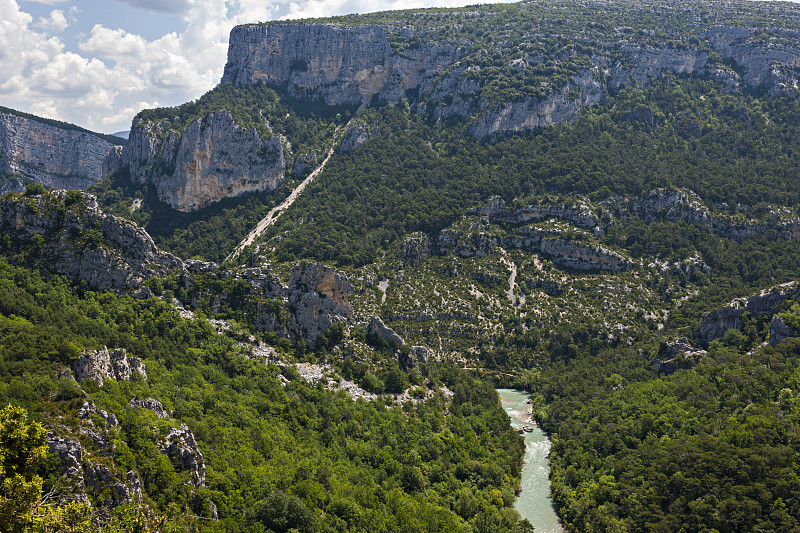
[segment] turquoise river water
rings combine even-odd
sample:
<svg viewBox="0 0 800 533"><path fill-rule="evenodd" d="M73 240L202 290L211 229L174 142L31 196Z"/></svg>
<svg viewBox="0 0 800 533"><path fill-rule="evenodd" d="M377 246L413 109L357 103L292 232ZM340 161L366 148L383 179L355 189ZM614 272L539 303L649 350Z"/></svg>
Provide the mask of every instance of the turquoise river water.
<svg viewBox="0 0 800 533"><path fill-rule="evenodd" d="M562 533L563 531L554 509L550 493L549 460L550 441L546 433L535 425L532 432L523 434L526 446L521 484L522 490L514 507L522 517L528 519L535 528L536 533ZM527 393L511 389L497 389L504 409L510 415L512 427L517 428L534 425L531 419L530 406L526 403L529 397Z"/></svg>

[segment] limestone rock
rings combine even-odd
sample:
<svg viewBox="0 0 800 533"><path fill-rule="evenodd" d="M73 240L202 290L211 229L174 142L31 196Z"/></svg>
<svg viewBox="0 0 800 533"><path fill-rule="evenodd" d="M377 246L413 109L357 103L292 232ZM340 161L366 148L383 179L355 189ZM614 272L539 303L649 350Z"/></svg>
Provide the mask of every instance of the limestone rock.
<svg viewBox="0 0 800 533"><path fill-rule="evenodd" d="M280 24L237 26L231 31L227 61L221 82L231 81L236 85L251 85L261 82L284 88L291 96L310 99L319 99L330 105L344 104L353 105L369 104L374 96L387 103L395 103L413 91L422 95L430 93L436 77L463 54L463 50L452 44L428 42L416 49L408 49L402 55L393 51L385 28L375 25L366 25L351 28L329 24L284 23Z"/></svg>
<svg viewBox="0 0 800 533"><path fill-rule="evenodd" d="M85 130L64 128L52 124L0 110L0 172L16 172L49 188L85 188L103 178L103 162L110 151L114 150L114 145L94 134ZM9 190L0 190L0 194L5 194Z"/></svg>
<svg viewBox="0 0 800 533"><path fill-rule="evenodd" d="M786 324L784 320L776 314L772 319L770 325L769 340L769 344L774 347L787 338L795 336L798 336L798 332Z"/></svg>
<svg viewBox="0 0 800 533"><path fill-rule="evenodd" d="M368 337L373 337L381 340L394 349L404 346L405 342L394 330L386 326L380 317L371 317L368 324L367 333Z"/></svg>
<svg viewBox="0 0 800 533"><path fill-rule="evenodd" d="M316 263L300 263L292 268L287 289L288 304L297 332L302 335L309 347L315 347L317 338L331 327L335 320L346 320L352 317L353 311L348 300L354 289L344 274L332 268Z"/></svg>
<svg viewBox="0 0 800 533"><path fill-rule="evenodd" d="M696 364L699 360L707 354L705 350L694 348L686 337L682 337L671 343L666 344L663 351L655 361L653 367L658 373L668 375L674 373L676 370L690 368Z"/></svg>
<svg viewBox="0 0 800 533"><path fill-rule="evenodd" d="M122 154L123 146L114 146L107 154L103 161L102 168L102 177L104 178L120 169L123 164Z"/></svg>
<svg viewBox="0 0 800 533"><path fill-rule="evenodd" d="M509 103L501 106L493 106L476 122L469 129L470 135L476 139L484 139L500 133L527 131L542 127L574 122L579 118L584 108L604 101L607 95L602 83L590 71L578 76L573 77L569 83L556 91L543 100L528 99Z"/></svg>
<svg viewBox="0 0 800 533"><path fill-rule="evenodd" d="M497 254L501 248L508 249L519 249L548 255L553 262L566 268L589 271L594 270L621 271L629 269L633 264L630 259L597 243L587 243L571 240L566 232L557 228L541 228L529 226L514 229L512 233L497 233L487 225L472 224L467 232L449 228L441 231L437 241L438 251L442 255L451 251L462 257L482 257Z"/></svg>
<svg viewBox="0 0 800 533"><path fill-rule="evenodd" d="M416 345L411 347L411 352L418 361L423 363L427 363L429 358L429 351L427 347L423 346Z"/></svg>
<svg viewBox="0 0 800 533"><path fill-rule="evenodd" d="M505 204L500 197L495 196L491 198L485 207L471 209L466 213L469 215L485 217L492 223L519 224L542 221L554 218L559 218L570 222L579 227L593 230L602 224L587 204L580 202L576 205L571 206L563 205L531 205L527 207L514 210L506 209Z"/></svg>
<svg viewBox="0 0 800 533"><path fill-rule="evenodd" d="M129 472L126 477L131 479L134 489L118 478L107 466L97 463L87 463L83 469L85 482L87 489L99 495L105 495L106 497L102 504L107 507L114 508L124 504L133 503L135 496L141 497L140 482L134 472Z"/></svg>
<svg viewBox="0 0 800 533"><path fill-rule="evenodd" d="M142 379L147 380L144 363L137 357L128 357L124 349L118 349L110 351L105 347L100 350L91 350L83 352L73 365L73 369L77 382L86 379L94 379L101 387L106 379L110 379L118 381L126 381L132 379L133 373L138 373Z"/></svg>
<svg viewBox="0 0 800 533"><path fill-rule="evenodd" d="M63 489L58 498L63 502L90 503L86 490L83 468L83 448L78 440L61 437L52 432L48 432L46 443L49 454L54 455L58 458L62 475L69 480L69 485Z"/></svg>
<svg viewBox="0 0 800 533"><path fill-rule="evenodd" d="M642 197L633 199L629 207L630 212L637 215L646 222L651 222L662 216L673 222L684 221L701 227L712 228L712 222L708 209L699 197L694 192L675 189L657 189Z"/></svg>
<svg viewBox="0 0 800 533"><path fill-rule="evenodd" d="M706 229L727 238L738 240L742 240L754 235L761 235L776 233L786 239L800 241L800 221L795 214L780 209L772 208L758 220L749 220L741 217L718 212L713 214L697 194L689 190L675 189L657 189L643 196L622 200L616 204L616 208L625 216L634 215L649 223L661 218L674 222L683 221Z"/></svg>
<svg viewBox="0 0 800 533"><path fill-rule="evenodd" d="M197 486L204 486L205 482L206 470L203 456L198 447L194 436L187 426L181 424L180 428L172 428L169 432L166 437L159 445L160 450L169 457L175 468L181 471L189 471L192 485Z"/></svg>
<svg viewBox="0 0 800 533"><path fill-rule="evenodd" d="M134 407L139 407L153 412L160 418L169 418L169 415L161 402L153 398L148 398L142 399L136 398L132 398L128 403L129 406Z"/></svg>
<svg viewBox="0 0 800 533"><path fill-rule="evenodd" d="M721 338L728 329L742 329L742 315L747 312L754 316L764 315L770 313L776 305L797 294L800 284L796 282L791 282L767 289L757 294L744 298L737 298L726 306L703 315L699 334L702 341L706 346L714 340Z"/></svg>
<svg viewBox="0 0 800 533"><path fill-rule="evenodd" d="M338 149L339 152L344 153L350 152L362 145L370 139L374 133L372 129L356 122L353 126L348 129Z"/></svg>
<svg viewBox="0 0 800 533"><path fill-rule="evenodd" d="M221 199L250 192L274 190L283 178L286 166L280 137L274 135L262 140L254 127L247 129L239 126L228 111L219 111L200 118L192 123L179 135L174 131L164 131L156 125L138 120L131 131L131 139L121 153L121 163L128 166L133 181L140 183L153 183L160 199L180 211L192 211L206 206Z"/></svg>
<svg viewBox="0 0 800 533"><path fill-rule="evenodd" d="M119 425L117 418L113 412L109 412L97 408L92 402L85 401L78 413L78 418L84 421L84 423L93 428L94 424L89 415L95 415L101 418L108 427L118 427Z"/></svg>
<svg viewBox="0 0 800 533"><path fill-rule="evenodd" d="M154 275L164 277L171 273L183 271L183 263L175 256L159 250L145 230L133 223L101 211L94 196L83 193L69 204L67 191L57 190L34 196L16 196L0 199L0 233L9 236L15 245L30 246L36 236L44 237L43 245L37 250L38 264L76 281L86 281L92 289L110 289L120 292L135 292L143 289L144 280ZM87 234L98 234L101 242L87 245L83 240Z"/></svg>

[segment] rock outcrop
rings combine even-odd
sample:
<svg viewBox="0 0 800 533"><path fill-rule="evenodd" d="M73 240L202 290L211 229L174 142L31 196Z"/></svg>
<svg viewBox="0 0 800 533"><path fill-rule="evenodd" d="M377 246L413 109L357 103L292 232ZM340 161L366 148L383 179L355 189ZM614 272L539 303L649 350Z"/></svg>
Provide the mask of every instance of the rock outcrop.
<svg viewBox="0 0 800 533"><path fill-rule="evenodd" d="M400 348L405 345L405 341L392 329L386 326L380 317L371 317L367 329L367 336L385 344L394 349Z"/></svg>
<svg viewBox="0 0 800 533"><path fill-rule="evenodd" d="M594 241L594 233L576 234L571 228L554 226L540 227L527 225L511 229L507 232L491 226L491 216L482 213L481 218L463 229L448 228L440 232L437 241L438 253L444 254L452 252L462 257L482 257L497 254L501 249L518 249L547 255L554 263L566 268L587 271L595 270L620 271L629 269L633 264L631 260L616 252ZM514 222L518 220L544 218L550 210L546 208L527 208L519 211L489 210L498 216L497 221ZM474 209L469 212L474 215L482 212ZM570 210L564 210L563 215L570 216ZM586 218L586 224L592 224L593 220ZM405 259L412 264L413 260Z"/></svg>
<svg viewBox="0 0 800 533"><path fill-rule="evenodd" d="M148 398L142 399L136 398L132 398L128 403L129 406L134 407L139 407L151 411L156 414L157 417L166 419L169 418L169 414L166 410L161 402L153 398Z"/></svg>
<svg viewBox="0 0 800 533"><path fill-rule="evenodd" d="M570 222L578 227L594 230L600 226L601 222L589 206L579 202L575 205L531 205L527 207L518 209L506 209L504 201L500 197L496 196L491 198L485 207L474 208L467 211L468 215L484 217L493 223L514 224L522 224L532 222L537 222L557 218Z"/></svg>
<svg viewBox="0 0 800 533"><path fill-rule="evenodd" d="M579 118L584 108L604 101L607 96L604 86L592 72L587 72L579 76L572 77L568 83L542 100L529 99L511 102L503 105L494 104L469 129L470 135L477 139L485 139L500 133L508 133L533 130L533 129L574 122ZM477 106L483 108L479 102Z"/></svg>
<svg viewBox="0 0 800 533"><path fill-rule="evenodd" d="M367 142L374 134L374 128L370 128L358 123L354 123L346 132L338 149L339 153L346 153L352 151Z"/></svg>
<svg viewBox="0 0 800 533"><path fill-rule="evenodd" d="M742 316L746 312L753 316L765 315L773 312L775 307L787 299L797 294L800 289L798 282L790 282L763 291L757 294L744 298L737 298L726 306L703 315L699 335L701 340L706 346L714 340L722 338L726 331L730 329L741 329L743 322Z"/></svg>
<svg viewBox="0 0 800 533"><path fill-rule="evenodd" d="M147 379L144 363L137 357L128 357L124 348L109 351L105 346L99 350L91 350L83 352L73 364L73 370L75 374L75 379L80 382L85 379L94 379L101 387L105 380L126 381L131 380L134 374L138 374L141 379Z"/></svg>
<svg viewBox="0 0 800 533"><path fill-rule="evenodd" d="M142 500L141 482L137 473L133 470L123 474L115 472L103 463L94 461L78 439L60 436L53 432L49 432L46 441L49 453L57 458L65 484L56 486L56 497L62 502L78 502L92 505L92 499L102 507L112 508ZM114 448L102 435L90 430L100 441L100 448Z"/></svg>
<svg viewBox="0 0 800 533"><path fill-rule="evenodd" d="M182 471L188 471L190 474L190 479L192 484L199 487L205 485L206 469L203 456L198 447L194 436L187 426L182 425L178 428L172 428L164 439L159 445L160 450L169 458L177 470Z"/></svg>
<svg viewBox="0 0 800 533"><path fill-rule="evenodd" d="M668 375L673 373L677 370L690 368L699 362L708 353L704 350L693 347L687 338L683 337L671 343L666 343L663 350L653 364L653 368L660 374L664 374Z"/></svg>
<svg viewBox="0 0 800 533"><path fill-rule="evenodd" d="M250 192L274 190L284 177L286 164L280 138L274 135L265 139L261 138L254 127L246 128L239 126L228 111L219 111L200 118L190 124L182 133L162 128L159 123L152 123L137 119L131 131L130 139L118 157L114 151L106 162L109 169L127 164L132 180L137 183L153 183L160 199L180 211L193 211L222 199Z"/></svg>
<svg viewBox="0 0 800 533"><path fill-rule="evenodd" d="M352 317L353 311L348 299L354 290L344 274L332 268L316 263L304 262L293 266L288 284L284 286L276 275L260 268L245 269L241 272L221 271L220 276L241 280L247 288L244 293L236 296L225 293L213 295L207 294L197 294L196 299L213 298L211 309L214 313L224 304L235 306L251 317L257 328L275 333L279 336L289 338L296 342L303 341L308 348L315 348L320 335L327 332L336 322L347 323Z"/></svg>
<svg viewBox="0 0 800 533"><path fill-rule="evenodd" d="M39 264L71 279L87 282L92 289L108 289L120 292L139 292L145 297L151 293L142 283L148 278L183 271L183 264L178 258L159 250L145 230L133 223L115 216L105 214L99 209L96 197L83 193L68 193L61 189L40 195L8 197L0 200L0 233L10 237L12 245L30 249Z"/></svg>
<svg viewBox="0 0 800 533"><path fill-rule="evenodd" d="M16 172L29 179L41 183L49 188L61 188L74 189L85 188L103 178L103 163L107 155L114 150L115 146L94 133L75 127L58 127L54 122L38 120L34 117L16 114L0 109L0 172ZM11 190L19 190L19 186L0 189L0 196Z"/></svg>
<svg viewBox="0 0 800 533"><path fill-rule="evenodd" d="M786 324L784 320L776 314L772 319L770 324L769 337L768 341L771 346L775 347L787 338L799 336L800 332L795 331L793 328Z"/></svg>
<svg viewBox="0 0 800 533"><path fill-rule="evenodd" d="M288 304L297 330L309 347L315 347L318 336L327 331L336 320L346 320L352 317L353 311L348 300L354 289L344 274L332 268L315 263L301 263L292 268L287 288Z"/></svg>
<svg viewBox="0 0 800 533"><path fill-rule="evenodd" d="M685 222L708 230L724 237L737 240L742 240L754 235L768 235L790 240L800 241L800 217L785 208L770 208L756 219L748 218L739 213L733 214L718 211L713 213L695 192L687 190L662 188L654 190L640 197L620 199L604 203L620 213L623 218L634 215L649 223L662 218L674 222Z"/></svg>

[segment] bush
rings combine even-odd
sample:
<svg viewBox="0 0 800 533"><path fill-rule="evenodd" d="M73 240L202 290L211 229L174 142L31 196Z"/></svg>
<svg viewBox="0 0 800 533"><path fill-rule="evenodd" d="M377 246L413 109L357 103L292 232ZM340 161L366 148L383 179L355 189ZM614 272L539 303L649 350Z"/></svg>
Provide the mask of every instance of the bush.
<svg viewBox="0 0 800 533"><path fill-rule="evenodd" d="M45 187L40 183L34 182L27 185L25 189L25 196L40 195L45 193L46 191Z"/></svg>

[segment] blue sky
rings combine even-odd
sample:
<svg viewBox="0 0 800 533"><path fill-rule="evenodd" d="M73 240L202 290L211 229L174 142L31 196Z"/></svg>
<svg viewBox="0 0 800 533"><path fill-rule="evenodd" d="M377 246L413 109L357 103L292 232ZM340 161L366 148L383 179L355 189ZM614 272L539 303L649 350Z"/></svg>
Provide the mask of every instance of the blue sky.
<svg viewBox="0 0 800 533"><path fill-rule="evenodd" d="M110 133L128 129L134 115L143 108L176 105L197 98L217 84L224 68L229 31L235 24L292 18L317 17L382 10L437 6L448 7L475 4L476 0L0 0L0 105L76 124L97 131Z"/></svg>
<svg viewBox="0 0 800 533"><path fill-rule="evenodd" d="M451 7L479 3L474 0L0 0L0 105L77 124L96 131L114 132L128 129L134 115L143 108L176 105L196 98L216 85L222 73L226 57L228 35L233 25L251 22L421 7ZM487 3L508 0L483 0Z"/></svg>

